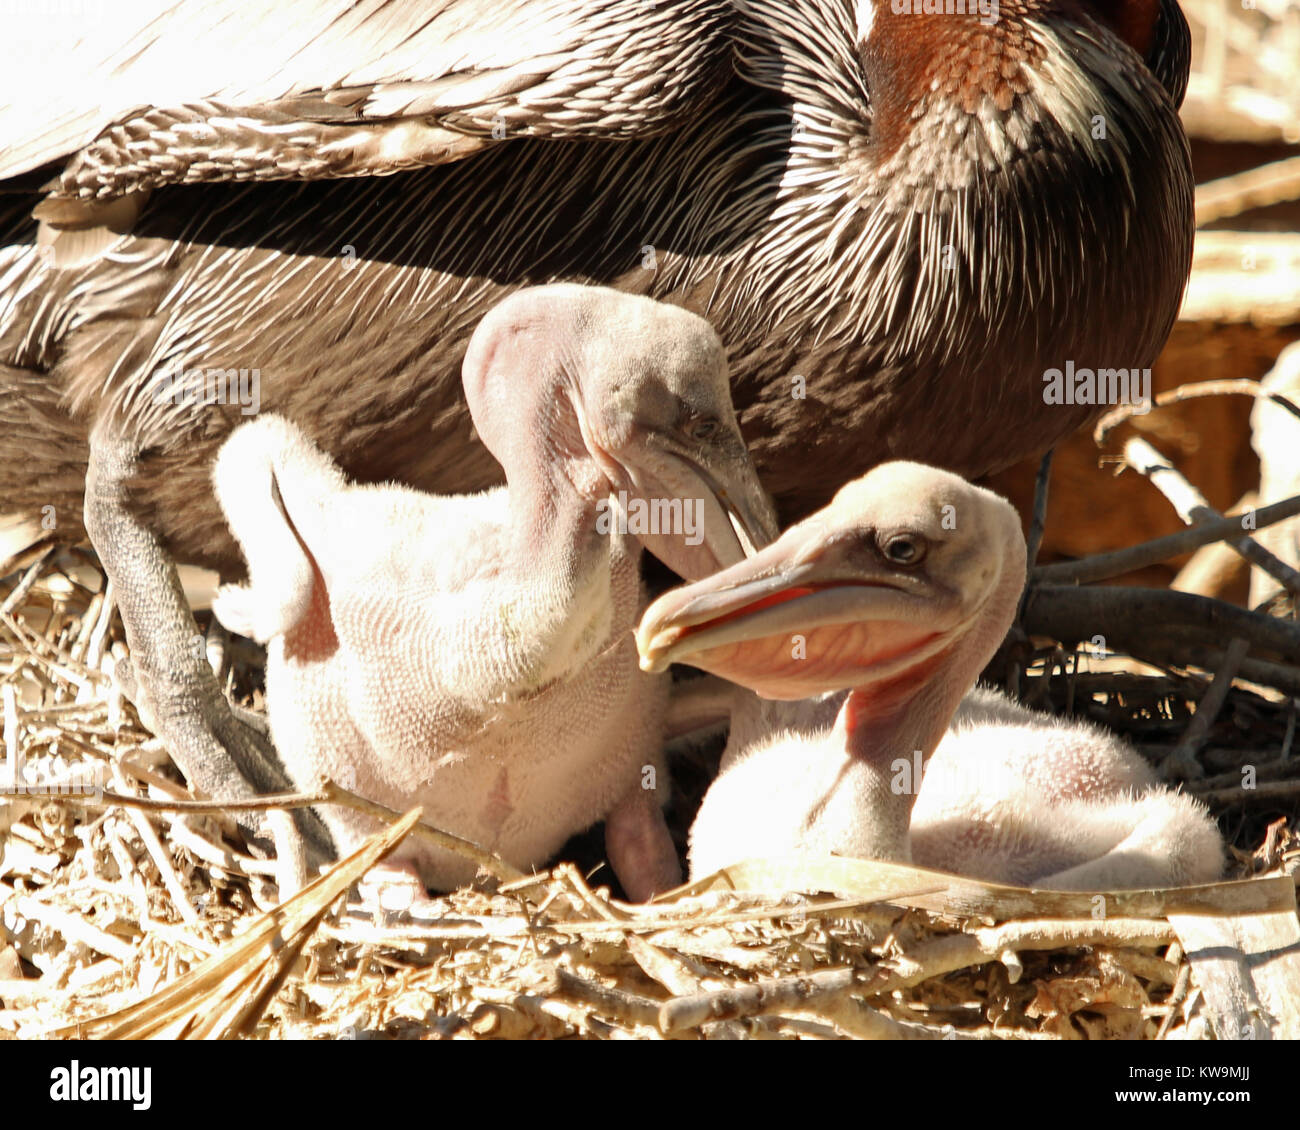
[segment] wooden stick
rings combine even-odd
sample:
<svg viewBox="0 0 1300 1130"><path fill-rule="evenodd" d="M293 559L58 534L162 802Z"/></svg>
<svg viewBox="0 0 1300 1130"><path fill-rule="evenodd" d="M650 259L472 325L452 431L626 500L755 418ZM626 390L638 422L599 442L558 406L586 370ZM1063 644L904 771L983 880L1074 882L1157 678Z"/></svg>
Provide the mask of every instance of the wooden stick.
<svg viewBox="0 0 1300 1130"><path fill-rule="evenodd" d="M41 922L61 935L70 942L78 942L93 950L118 961L123 967L127 967L135 956L135 948L126 941L97 928L85 921L79 916L44 902L32 895L16 895L12 903L14 911L23 918Z"/></svg>
<svg viewBox="0 0 1300 1130"><path fill-rule="evenodd" d="M15 587L0 606L0 615L7 616L20 604L41 574L57 547L50 545L24 573Z"/></svg>
<svg viewBox="0 0 1300 1130"><path fill-rule="evenodd" d="M1192 525L1223 518L1197 489L1177 471L1169 461L1147 442L1137 437L1130 437L1124 445L1124 457L1126 462L1150 481L1168 499L1185 523ZM1300 596L1300 573L1250 537L1240 536L1226 540L1227 544L1249 561L1274 578L1294 595Z"/></svg>
<svg viewBox="0 0 1300 1130"><path fill-rule="evenodd" d="M657 1014L659 1026L665 1033L698 1026L708 1021L725 1020L778 1011L793 1006L805 1007L811 1003L832 994L847 992L856 983L853 969L833 969L797 976L764 980L751 984L739 984L725 989L676 998L663 1004Z"/></svg>
<svg viewBox="0 0 1300 1130"><path fill-rule="evenodd" d="M1221 645L1223 640L1240 637L1262 652L1279 654L1291 662L1300 664L1300 624L1275 619L1217 600L1192 594L1123 586L1100 586L1090 587L1039 585L1031 592L1024 611L1025 631L1069 643L1088 641L1095 635L1105 636L1107 648L1142 657L1181 642L1175 627L1211 646Z"/></svg>
<svg viewBox="0 0 1300 1130"><path fill-rule="evenodd" d="M1036 474L1034 503L1030 527L1027 538L1027 570L1032 574L1040 548L1045 527L1050 478L1054 449L1049 449L1042 457Z"/></svg>
<svg viewBox="0 0 1300 1130"><path fill-rule="evenodd" d="M1288 800L1300 795L1300 780L1285 780L1270 782L1258 782L1253 789L1245 789L1239 784L1231 787L1201 791L1195 794L1201 799L1212 805L1223 805L1263 799L1272 800Z"/></svg>
<svg viewBox="0 0 1300 1130"><path fill-rule="evenodd" d="M562 967L550 965L545 966L535 990L549 996L560 996L591 1005L603 1013L629 1023L654 1027L659 1023L660 1005L656 1001L584 978Z"/></svg>
<svg viewBox="0 0 1300 1130"><path fill-rule="evenodd" d="M877 966L862 980L861 989L865 995L887 994L960 969L1000 961L1004 951L1047 950L1102 945L1116 945L1128 948L1156 948L1169 944L1177 936L1168 922L1163 920L1113 918L1096 920L1055 920L1015 921L996 926L927 940L912 950Z"/></svg>
<svg viewBox="0 0 1300 1130"><path fill-rule="evenodd" d="M1156 1040L1164 1040L1177 1013L1186 999L1190 984L1191 967L1189 963L1184 962L1179 968L1175 982L1167 1001L1168 1010L1161 1022L1156 1036Z"/></svg>
<svg viewBox="0 0 1300 1130"><path fill-rule="evenodd" d="M1161 667L1185 669L1194 666L1212 672L1218 669L1223 660L1224 653L1221 649L1190 639L1181 638L1177 633L1170 633L1170 641L1153 641L1141 651L1140 658ZM1276 688L1290 695L1300 696L1300 667L1247 658L1239 664L1238 677L1257 684Z"/></svg>
<svg viewBox="0 0 1300 1130"><path fill-rule="evenodd" d="M1022 594L1016 618L1018 623L1022 616L1029 589L1029 582L1033 575L1045 528L1051 469L1054 449L1049 449L1042 457L1036 474L1034 502L1030 526L1026 540L1026 585Z"/></svg>
<svg viewBox="0 0 1300 1130"><path fill-rule="evenodd" d="M1087 583L1108 579L1149 566L1192 551L1198 547L1243 533L1242 519L1250 515L1253 519L1253 529L1263 529L1300 514L1300 494L1245 514L1234 514L1201 523L1179 532L1116 551L1094 555L1074 561L1036 567L1032 572L1031 583Z"/></svg>
<svg viewBox="0 0 1300 1130"><path fill-rule="evenodd" d="M1208 739L1210 728L1220 713L1241 663L1249 648L1249 643L1239 638L1232 638L1220 664L1215 671L1211 684L1198 705L1196 711L1181 740L1164 760L1160 768L1164 774L1181 778L1202 778L1204 771L1195 757Z"/></svg>
<svg viewBox="0 0 1300 1130"><path fill-rule="evenodd" d="M1157 395L1153 402L1153 409L1188 400L1221 395L1244 395L1272 400L1300 419L1300 408L1289 399L1265 387L1261 382L1243 378L1202 382L1184 385ZM1147 410L1145 404L1123 404L1109 411L1100 419L1094 429L1093 437L1096 444L1101 447L1112 430L1135 415L1145 414Z"/></svg>

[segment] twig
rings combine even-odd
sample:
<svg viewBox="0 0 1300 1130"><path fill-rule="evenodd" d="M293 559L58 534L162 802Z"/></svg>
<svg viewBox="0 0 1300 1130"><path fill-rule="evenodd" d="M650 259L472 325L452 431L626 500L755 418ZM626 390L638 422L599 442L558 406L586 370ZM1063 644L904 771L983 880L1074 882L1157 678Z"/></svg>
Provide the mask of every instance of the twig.
<svg viewBox="0 0 1300 1130"><path fill-rule="evenodd" d="M1180 967L1172 990L1166 1002L1168 1010L1162 1020L1155 1038L1159 1040L1165 1039L1175 1016L1186 998L1190 985L1191 968L1190 963L1184 962Z"/></svg>
<svg viewBox="0 0 1300 1130"><path fill-rule="evenodd" d="M13 907L17 914L24 918L41 922L72 942L78 942L127 966L135 955L135 949L129 943L91 925L78 916L48 904L33 896L19 895L13 899Z"/></svg>
<svg viewBox="0 0 1300 1130"><path fill-rule="evenodd" d="M606 986L579 976L564 968L552 965L544 966L536 989L548 996L561 996L593 1006L606 1015L637 1025L656 1026L660 1015L660 1007L657 1001L619 989Z"/></svg>
<svg viewBox="0 0 1300 1130"><path fill-rule="evenodd" d="M157 869L164 885L185 922L191 925L199 925L200 917L191 902L169 856L145 813L137 809L130 809L129 814L139 836Z"/></svg>
<svg viewBox="0 0 1300 1130"><path fill-rule="evenodd" d="M1286 780L1273 782L1260 782L1250 789L1245 789L1239 784L1231 787L1197 792L1196 796L1210 804L1229 804L1260 800L1282 800L1300 796L1300 780Z"/></svg>
<svg viewBox="0 0 1300 1130"><path fill-rule="evenodd" d="M1188 794L1199 795L1216 790L1240 786L1243 767L1193 781L1186 782L1182 787ZM1294 768L1287 759L1281 757L1269 761L1250 764L1257 782L1284 779Z"/></svg>
<svg viewBox="0 0 1300 1130"><path fill-rule="evenodd" d="M1244 514L1235 514L1201 523L1179 532L1116 551L1087 557L1074 561L1036 567L1032 572L1031 583L1089 583L1116 577L1192 551L1200 546L1243 533L1243 517L1251 515L1254 529L1263 529L1300 514L1300 494Z"/></svg>
<svg viewBox="0 0 1300 1130"><path fill-rule="evenodd" d="M1107 647L1140 657L1163 653L1178 637L1172 628L1180 628L1211 646L1220 645L1225 638L1241 638L1260 651L1279 654L1292 662L1300 662L1300 624L1274 619L1215 599L1192 594L1122 586L1075 586L1037 585L1030 594L1024 613L1024 627L1029 634L1045 636L1068 644L1091 640L1094 635L1104 635Z"/></svg>
<svg viewBox="0 0 1300 1130"><path fill-rule="evenodd" d="M87 643L84 661L89 668L99 669L107 644L109 630L116 604L112 580L106 578L103 592L97 595L102 598Z"/></svg>
<svg viewBox="0 0 1300 1130"><path fill-rule="evenodd" d="M949 1025L942 1028L892 1018L856 997L842 994L817 1002L817 1014L830 1020L854 1038L873 1040L918 1040L966 1042L1015 1039L1026 1040L1055 1040L1052 1035L1021 1029L957 1029Z"/></svg>
<svg viewBox="0 0 1300 1130"><path fill-rule="evenodd" d="M496 986L476 984L471 987L474 998L490 1006L497 1006L527 1016L536 1023L549 1026L555 1022L572 1026L580 1032L586 1032L605 1038L617 1038L621 1033L611 1025L599 1018L590 1016L585 1007L577 1007L560 1000L518 990Z"/></svg>
<svg viewBox="0 0 1300 1130"><path fill-rule="evenodd" d="M998 961L1005 951L1064 949L1099 945L1156 948L1176 940L1173 928L1164 920L1112 918L1092 921L1079 920L1059 921L1048 920L1011 922L998 926L928 940L911 951L878 965L862 986L864 993L874 995L890 993L957 970Z"/></svg>
<svg viewBox="0 0 1300 1130"><path fill-rule="evenodd" d="M664 1003L658 1010L658 1024L665 1033L698 1026L708 1021L732 1019L777 1011L794 1006L804 1007L829 995L847 992L856 983L853 969L833 969L798 976L765 980L675 999Z"/></svg>
<svg viewBox="0 0 1300 1130"><path fill-rule="evenodd" d="M1049 449L1042 457L1036 474L1034 502L1030 526L1026 541L1026 585L1021 597L1016 619L1020 621L1029 593L1029 582L1033 575L1044 532L1049 493L1050 476L1054 449Z"/></svg>
<svg viewBox="0 0 1300 1130"><path fill-rule="evenodd" d="M627 913L620 911L594 894L576 867L570 862L561 862L554 869L555 875L565 883L576 897L585 907L599 918L612 922L625 921L631 916Z"/></svg>
<svg viewBox="0 0 1300 1130"><path fill-rule="evenodd" d="M150 914L148 886L138 866L135 854L127 841L127 824L115 814L106 814L103 826L105 841L116 864L121 881L127 885L136 913L137 921L144 922Z"/></svg>
<svg viewBox="0 0 1300 1130"><path fill-rule="evenodd" d="M1165 775L1185 778L1199 778L1204 776L1204 771L1195 757L1208 739L1210 728L1222 709L1242 661L1246 656L1250 644L1239 638L1232 638L1220 664L1215 670L1211 684L1202 698L1191 721L1179 742L1162 762L1161 770Z"/></svg>
<svg viewBox="0 0 1300 1130"><path fill-rule="evenodd" d="M149 797L137 797L104 790L100 792L70 798L89 806L135 808L143 811L219 815L232 811L303 807L326 802L325 794L293 793L266 794L256 797L221 800L165 799ZM0 798L31 796L30 790L0 788Z"/></svg>
<svg viewBox="0 0 1300 1130"><path fill-rule="evenodd" d="M1222 599L1244 577L1249 576L1249 567L1236 550L1225 542L1219 541L1200 547L1178 571L1168 585L1173 591L1189 592Z"/></svg>
<svg viewBox="0 0 1300 1130"><path fill-rule="evenodd" d="M169 837L173 843L188 850L198 859L212 868L233 875L242 875L249 877L274 878L279 870L274 860L258 859L248 855L235 852L223 845L212 842L197 831L183 817L172 821L169 827Z"/></svg>
<svg viewBox="0 0 1300 1130"><path fill-rule="evenodd" d="M57 546L49 546L24 573L15 587L0 606L0 616L8 616L23 600L41 574L56 550Z"/></svg>
<svg viewBox="0 0 1300 1130"><path fill-rule="evenodd" d="M1168 499L1185 523L1193 525L1223 517L1188 480L1183 477L1166 458L1147 442L1137 437L1131 437L1124 444L1124 460L1144 476ZM1227 544L1247 560L1274 578L1292 594L1300 596L1300 573L1248 536L1227 539Z"/></svg>
<svg viewBox="0 0 1300 1130"><path fill-rule="evenodd" d="M1026 541L1027 545L1027 572L1032 573L1034 569L1044 533L1049 493L1049 487L1054 449L1049 449L1042 457L1036 474L1034 502L1030 527Z"/></svg>
<svg viewBox="0 0 1300 1130"><path fill-rule="evenodd" d="M1153 641L1141 651L1140 658L1147 662L1170 669L1186 669L1193 666L1212 672L1222 663L1224 652L1220 649L1189 639L1179 638L1178 633L1171 633L1169 641ZM1238 677L1249 682L1278 689L1289 695L1300 695L1300 667L1247 658L1239 664Z"/></svg>
<svg viewBox="0 0 1300 1130"><path fill-rule="evenodd" d="M1171 985L1175 985L1179 971L1179 965L1164 958L1126 948L1103 948L1096 950L1098 956L1107 955L1116 963L1129 972L1146 980Z"/></svg>
<svg viewBox="0 0 1300 1130"><path fill-rule="evenodd" d="M688 962L682 955L665 947L654 945L635 934L628 934L626 940L629 953L644 973L676 996L685 996L701 992L707 971L697 963Z"/></svg>
<svg viewBox="0 0 1300 1130"><path fill-rule="evenodd" d="M1184 385L1157 395L1153 402L1153 407L1161 407L1188 400L1221 395L1244 395L1272 400L1300 419L1300 408L1287 398L1267 388L1259 382L1243 378L1202 382ZM1101 447L1112 430L1135 415L1144 414L1147 410L1145 404L1122 404L1104 415L1095 426L1093 436L1094 442Z"/></svg>

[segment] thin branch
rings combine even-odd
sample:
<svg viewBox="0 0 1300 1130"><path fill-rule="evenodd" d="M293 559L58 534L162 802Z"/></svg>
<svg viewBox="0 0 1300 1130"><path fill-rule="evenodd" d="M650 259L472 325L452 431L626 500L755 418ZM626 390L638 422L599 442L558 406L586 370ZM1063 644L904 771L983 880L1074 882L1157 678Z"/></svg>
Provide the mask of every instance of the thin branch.
<svg viewBox="0 0 1300 1130"><path fill-rule="evenodd" d="M1227 804L1261 800L1288 800L1300 796L1300 780L1283 780L1270 782L1258 782L1253 788L1247 789L1238 784L1230 787L1197 792L1198 798L1212 804Z"/></svg>
<svg viewBox="0 0 1300 1130"><path fill-rule="evenodd" d="M1018 622L1022 616L1029 589L1029 581L1032 577L1044 534L1049 493L1050 478L1054 449L1049 449L1041 458L1035 480L1034 502L1030 525L1026 540L1026 585L1022 594L1016 618Z"/></svg>
<svg viewBox="0 0 1300 1130"><path fill-rule="evenodd" d="M1183 521L1190 525L1219 519L1223 517L1186 478L1179 473L1167 459L1146 441L1132 436L1124 444L1124 457L1126 462L1150 481L1171 503ZM1250 537L1240 536L1226 542L1244 558L1271 576L1293 595L1300 596L1300 573Z"/></svg>
<svg viewBox="0 0 1300 1130"><path fill-rule="evenodd" d="M1241 395L1270 399L1300 419L1300 409L1291 400L1267 388L1259 382L1243 378L1202 382L1184 385L1157 395L1152 403L1155 408L1188 400L1221 395ZM1141 403L1120 405L1104 415L1094 428L1093 438L1098 447L1102 446L1112 430L1135 415L1145 414L1148 408Z"/></svg>
<svg viewBox="0 0 1300 1130"><path fill-rule="evenodd" d="M1211 727L1221 711L1238 670L1249 649L1249 643L1239 638L1233 638L1229 644L1222 661L1214 673L1212 682L1197 707L1196 711L1181 740L1163 761L1161 768L1166 774L1183 778L1199 778L1204 776L1204 771L1195 757L1208 739Z"/></svg>
<svg viewBox="0 0 1300 1130"><path fill-rule="evenodd" d="M854 986L855 976L853 969L832 969L796 976L764 980L751 984L740 984L723 989L676 998L664 1003L658 1010L658 1024L665 1033L693 1027L709 1021L732 1019L773 1012L792 1007L806 1008L814 1002L827 996L846 992Z"/></svg>
<svg viewBox="0 0 1300 1130"><path fill-rule="evenodd" d="M1151 639L1141 650L1139 657L1145 661L1171 670L1195 667L1212 672L1218 670L1224 659L1224 651L1220 648L1195 641L1181 631L1167 630L1161 639ZM1289 695L1300 695L1300 667L1249 658L1244 658L1238 668L1238 677L1249 682L1278 689Z"/></svg>
<svg viewBox="0 0 1300 1130"><path fill-rule="evenodd" d="M541 975L533 988L547 996L561 996L593 1006L604 1014L632 1024L654 1027L659 1023L660 1005L657 1001L582 977L562 967L548 964L542 966Z"/></svg>
<svg viewBox="0 0 1300 1130"><path fill-rule="evenodd" d="M1006 951L1047 950L1103 945L1117 945L1129 948L1159 948L1175 940L1175 932L1166 920L1111 918L1092 920L1047 920L1015 921L996 926L931 939L911 950L877 966L861 983L860 990L869 995L888 994L961 969L1000 961Z"/></svg>
<svg viewBox="0 0 1300 1130"><path fill-rule="evenodd" d="M46 566L56 550L57 546L51 546L44 550L37 560L25 571L15 587L0 606L0 615L8 615L22 602Z"/></svg>
<svg viewBox="0 0 1300 1130"><path fill-rule="evenodd" d="M1049 488L1054 449L1049 449L1042 457L1036 474L1034 503L1030 527L1027 537L1027 567L1030 574L1034 569L1044 533L1049 493Z"/></svg>
<svg viewBox="0 0 1300 1130"><path fill-rule="evenodd" d="M1164 656L1179 628L1210 645L1221 646L1224 640L1237 637L1247 641L1257 650L1277 654L1294 663L1300 663L1300 624L1279 620L1201 595L1135 587L1036 585L1025 604L1024 625L1026 632L1070 643L1089 641L1098 634L1105 638L1105 647L1141 657L1159 647Z"/></svg>
<svg viewBox="0 0 1300 1130"><path fill-rule="evenodd" d="M1205 522L1179 532L1116 551L1094 555L1074 561L1036 567L1031 576L1031 583L1089 583L1108 579L1141 569L1192 551L1204 545L1243 533L1243 517L1252 516L1252 529L1263 529L1300 514L1300 494L1255 510Z"/></svg>

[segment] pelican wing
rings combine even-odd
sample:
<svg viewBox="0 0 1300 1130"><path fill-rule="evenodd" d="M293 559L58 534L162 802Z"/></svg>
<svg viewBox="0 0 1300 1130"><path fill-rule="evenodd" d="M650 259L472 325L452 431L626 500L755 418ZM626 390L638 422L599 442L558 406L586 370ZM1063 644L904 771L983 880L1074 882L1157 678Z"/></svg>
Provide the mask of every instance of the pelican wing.
<svg viewBox="0 0 1300 1130"><path fill-rule="evenodd" d="M243 0L119 0L96 8L53 0L32 0L5 23L13 58L0 68L0 179L63 163L56 183L47 185L57 199L103 202L124 193L171 183L374 175L458 159L487 146L519 137L629 139L664 132L713 96L729 64L726 30L732 6L720 0L282 0L252 7Z"/></svg>

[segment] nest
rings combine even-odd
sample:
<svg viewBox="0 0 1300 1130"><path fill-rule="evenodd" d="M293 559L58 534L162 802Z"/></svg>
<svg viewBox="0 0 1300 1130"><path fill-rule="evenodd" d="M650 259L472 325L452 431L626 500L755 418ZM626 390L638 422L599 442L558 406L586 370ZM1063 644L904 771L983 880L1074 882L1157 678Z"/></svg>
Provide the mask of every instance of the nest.
<svg viewBox="0 0 1300 1130"><path fill-rule="evenodd" d="M1296 1023L1297 982L1251 979L1249 956L1295 945L1294 872L1300 865L1300 842L1292 832L1300 783L1293 700L1262 687L1232 683L1195 748L1212 773L1188 785L1218 807L1235 850L1235 881L1178 891L1099 895L1020 891L891 864L851 860L789 859L742 865L646 907L620 902L570 861L528 877L488 860L476 883L411 912L389 913L350 894L359 878L414 827L418 813L407 814L289 901L277 904L274 861L244 847L218 805L197 804L110 677L125 648L111 598L92 558L77 551L49 551L0 589L0 684L7 763L37 791L9 790L0 823L0 1036L370 1038L640 1038L1177 1039L1265 1034ZM1003 677L1034 705L1091 716L1127 735L1149 756L1173 766L1206 694L1207 678L1020 640L998 658ZM684 798L671 812L682 836L717 750L679 750L675 767ZM228 692L254 709L260 706L258 656L227 650ZM1242 791L1241 767L1258 765L1259 789Z"/></svg>

